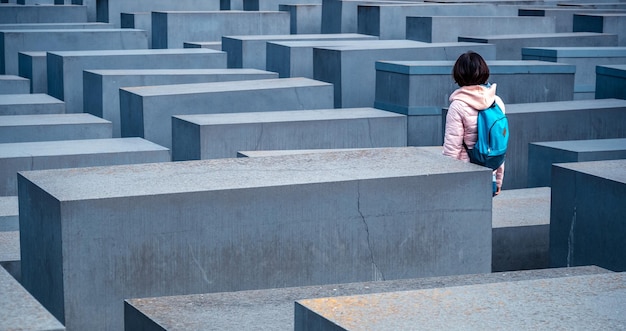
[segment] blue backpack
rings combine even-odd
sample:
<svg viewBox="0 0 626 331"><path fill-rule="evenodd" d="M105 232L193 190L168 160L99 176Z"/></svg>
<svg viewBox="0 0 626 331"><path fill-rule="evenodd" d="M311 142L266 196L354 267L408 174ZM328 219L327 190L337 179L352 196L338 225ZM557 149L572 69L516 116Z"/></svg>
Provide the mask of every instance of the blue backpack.
<svg viewBox="0 0 626 331"><path fill-rule="evenodd" d="M465 143L463 145L470 159L470 162L493 169L494 170L504 163L506 153L508 144L509 135L508 120L500 107L494 102L492 106L484 110L478 111L477 126L477 141L473 149L468 149Z"/></svg>

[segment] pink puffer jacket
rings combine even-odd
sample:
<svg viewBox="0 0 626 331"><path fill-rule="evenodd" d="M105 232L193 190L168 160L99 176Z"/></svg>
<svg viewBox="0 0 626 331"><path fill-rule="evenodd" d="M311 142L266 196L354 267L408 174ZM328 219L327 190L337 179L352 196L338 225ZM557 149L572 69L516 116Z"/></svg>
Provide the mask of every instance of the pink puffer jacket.
<svg viewBox="0 0 626 331"><path fill-rule="evenodd" d="M488 86L484 85L464 86L453 92L449 99L450 103L447 115L443 148L443 154L464 161L469 162L469 158L462 144L464 141L468 148L472 148L475 144L477 140L477 121L478 111L487 108L492 105L494 101L505 111L505 107L503 102L496 94L496 84L492 84ZM504 164L495 170L497 186L501 188L504 175Z"/></svg>

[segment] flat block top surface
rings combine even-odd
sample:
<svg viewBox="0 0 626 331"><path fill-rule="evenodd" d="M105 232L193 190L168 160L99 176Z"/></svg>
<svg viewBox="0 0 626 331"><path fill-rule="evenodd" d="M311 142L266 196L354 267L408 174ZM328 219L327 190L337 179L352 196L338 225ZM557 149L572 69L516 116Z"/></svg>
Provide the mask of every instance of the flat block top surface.
<svg viewBox="0 0 626 331"><path fill-rule="evenodd" d="M522 55L527 55L548 57L555 58L576 58L599 57L626 57L626 47L526 47L522 49Z"/></svg>
<svg viewBox="0 0 626 331"><path fill-rule="evenodd" d="M223 36L223 38L231 39L235 39L243 41L256 41L254 40L262 41L285 40L323 40L346 39L352 39L356 38L363 39L378 39L377 37L369 35L352 33L347 33L343 34L297 34L275 35L239 35Z"/></svg>
<svg viewBox="0 0 626 331"><path fill-rule="evenodd" d="M377 118L404 117L404 115L372 108L343 108L339 109L322 109L308 110L286 111L279 111L248 113L225 113L192 115L178 115L173 117L199 125L241 124L246 123L264 123L287 122L324 120L358 119L365 118Z"/></svg>
<svg viewBox="0 0 626 331"><path fill-rule="evenodd" d="M354 51L384 49L396 49L419 48L423 49L430 48L462 47L472 48L472 46L476 47L475 43L459 42L430 43L407 40L374 40L370 41L368 40L359 45L358 43L332 46L320 46L319 48L336 50L341 51Z"/></svg>
<svg viewBox="0 0 626 331"><path fill-rule="evenodd" d="M349 330L369 329L374 330L398 330L421 329L446 330L478 330L501 329L532 330L578 329L582 330L603 329L623 329L626 325L626 273L608 273L604 274L579 276L561 278L475 285L423 290L305 300L298 301L303 306L334 323L342 329Z"/></svg>
<svg viewBox="0 0 626 331"><path fill-rule="evenodd" d="M112 197L122 197L167 194L291 185L299 185L387 178L410 177L458 173L478 173L488 169L415 148L381 148L377 149L313 154L289 155L264 158L240 158L119 166L22 172L23 176L60 200L76 200Z"/></svg>
<svg viewBox="0 0 626 331"><path fill-rule="evenodd" d="M29 79L14 75L0 75L0 81L10 82L17 81L29 81L27 80Z"/></svg>
<svg viewBox="0 0 626 331"><path fill-rule="evenodd" d="M551 188L547 187L541 187L537 188L530 188L510 190L504 190L497 196L493 198L492 217L492 228L499 228L515 226L549 225L550 221Z"/></svg>
<svg viewBox="0 0 626 331"><path fill-rule="evenodd" d="M588 32L560 32L556 33L552 33L518 34L489 35L475 36L459 36L465 38L469 38L487 41L505 40L512 39L537 39L560 38L579 38L590 37L611 36L615 36L615 34L600 33Z"/></svg>
<svg viewBox="0 0 626 331"><path fill-rule="evenodd" d="M618 77L622 78L626 78L626 64L622 65L606 65L596 66L596 73L606 75Z"/></svg>
<svg viewBox="0 0 626 331"><path fill-rule="evenodd" d="M508 115L519 113L552 112L555 111L591 110L596 109L617 109L621 110L626 109L626 100L620 99L595 99L591 100L560 101L552 102L527 103L519 104L506 104L506 111Z"/></svg>
<svg viewBox="0 0 626 331"><path fill-rule="evenodd" d="M469 275L447 276L372 282L337 284L328 285L231 292L154 298L132 299L127 302L153 321L169 331L200 330L208 325L217 330L259 330L260 323L268 330L294 330L294 301L302 299L330 297L435 288L443 288L454 286L500 282L509 282L532 279L578 275L605 273L606 270L592 266L586 267L562 268Z"/></svg>
<svg viewBox="0 0 626 331"><path fill-rule="evenodd" d="M618 160L590 161L590 162L562 163L556 164L554 166L563 168L594 176L621 183L626 184L626 159L620 159Z"/></svg>
<svg viewBox="0 0 626 331"><path fill-rule="evenodd" d="M18 35L23 34L75 34L73 35L82 34L92 34L96 33L101 34L105 34L133 32L145 32L144 30L134 29L109 28L105 29L100 28L94 29L84 28L86 29L38 29L16 30L0 30L0 33L7 34L14 34Z"/></svg>
<svg viewBox="0 0 626 331"><path fill-rule="evenodd" d="M39 93L35 93L33 94L10 94L0 95L0 105L17 105L21 104L25 105L32 104L63 104L64 102L51 96L47 94Z"/></svg>
<svg viewBox="0 0 626 331"><path fill-rule="evenodd" d="M575 65L542 61L526 60L491 60L486 62L489 66L490 74L521 74L552 73L569 73L574 74L576 69ZM376 70L400 73L405 74L438 74L451 75L451 70L454 65L454 61L376 61Z"/></svg>
<svg viewBox="0 0 626 331"><path fill-rule="evenodd" d="M543 142L533 142L532 144L566 151L577 152L587 152L610 151L622 151L626 150L626 138L618 138L614 139L602 139L580 140L557 141Z"/></svg>
<svg viewBox="0 0 626 331"><path fill-rule="evenodd" d="M0 218L2 217L13 216L18 216L19 211L18 204L18 197L16 196L0 196Z"/></svg>
<svg viewBox="0 0 626 331"><path fill-rule="evenodd" d="M232 68L228 69L121 69L99 70L83 70L86 72L104 76L165 76L188 75L196 75L200 76L205 75L236 75L259 74L272 74L272 72L256 69L250 69L246 68L242 69L236 68Z"/></svg>
<svg viewBox="0 0 626 331"><path fill-rule="evenodd" d="M293 88L320 86L332 86L332 84L307 78L297 77L295 78L265 79L255 80L248 80L220 82L182 84L132 87L122 89L144 97L156 96L191 94L213 92L226 92L246 90L263 90Z"/></svg>
<svg viewBox="0 0 626 331"><path fill-rule="evenodd" d="M105 139L67 140L51 141L31 142L9 143L0 144L0 158L23 158L53 156L110 153L136 152L147 151L167 151L168 149L141 138L107 138Z"/></svg>
<svg viewBox="0 0 626 331"><path fill-rule="evenodd" d="M13 115L3 116L0 122L0 127L6 127L40 125L59 125L63 124L67 125L76 124L106 124L111 122L90 114L84 113L77 113L75 114L52 114L30 115Z"/></svg>
<svg viewBox="0 0 626 331"><path fill-rule="evenodd" d="M19 231L0 231L0 262L20 261L21 258L20 247ZM0 303L2 300L2 296L0 296ZM2 316L2 312L0 312L0 316ZM2 323L0 318L0 325ZM0 269L4 269L1 266Z"/></svg>
<svg viewBox="0 0 626 331"><path fill-rule="evenodd" d="M74 51L59 51L47 52L50 54L66 58L75 57L85 57L92 56L96 57L101 56L136 56L159 55L181 55L188 54L186 55L197 54L222 54L224 52L206 48L179 48L177 49L140 49L118 50L96 50Z"/></svg>

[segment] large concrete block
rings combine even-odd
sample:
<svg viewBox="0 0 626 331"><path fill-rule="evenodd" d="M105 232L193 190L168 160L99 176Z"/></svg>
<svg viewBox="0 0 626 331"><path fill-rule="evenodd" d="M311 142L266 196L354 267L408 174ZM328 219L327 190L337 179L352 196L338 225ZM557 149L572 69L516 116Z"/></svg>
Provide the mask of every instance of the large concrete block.
<svg viewBox="0 0 626 331"><path fill-rule="evenodd" d="M543 48L522 48L522 60L534 60L563 63L571 64L576 66L574 99L595 99L596 71L596 65L605 65L626 63L626 47L545 47Z"/></svg>
<svg viewBox="0 0 626 331"><path fill-rule="evenodd" d="M303 0L243 0L243 10L252 11L275 11L279 10L279 6L285 4L301 4ZM310 4L321 5L323 0L308 0L303 3Z"/></svg>
<svg viewBox="0 0 626 331"><path fill-rule="evenodd" d="M266 55L266 43L276 41L324 41L347 40L373 40L377 39L376 37L358 34L325 34L293 35L288 34L284 35L256 35L222 36L222 50L228 53L228 68L253 68L265 70L268 57Z"/></svg>
<svg viewBox="0 0 626 331"><path fill-rule="evenodd" d="M121 329L123 324L123 299L134 298L410 278L444 275L489 273L491 268L491 172L487 169L412 148L389 148L363 151L312 154L265 158L240 158L107 167L20 172L19 177L20 225L33 230L21 233L22 284L69 329Z"/></svg>
<svg viewBox="0 0 626 331"><path fill-rule="evenodd" d="M289 34L290 28L290 20L289 13L278 11L236 11L193 11L181 12L165 11L152 13L152 48L172 48L183 47L183 42L210 41L219 41L223 36L238 35L279 35Z"/></svg>
<svg viewBox="0 0 626 331"><path fill-rule="evenodd" d="M184 42L184 48L207 48L217 50L222 50L221 45L221 41L209 41L205 42Z"/></svg>
<svg viewBox="0 0 626 331"><path fill-rule="evenodd" d="M121 13L146 12L166 10L179 11L211 11L220 10L220 1L212 0L175 0L177 1L165 0L135 1L116 0L108 0L104 1L96 1L97 5L97 15L96 20L100 22L109 22L120 28L121 24ZM179 45L178 47L183 47Z"/></svg>
<svg viewBox="0 0 626 331"><path fill-rule="evenodd" d="M87 21L91 22L95 22L98 21L97 12L97 0L71 0L70 3L74 5L80 5L86 7L87 17ZM65 0L63 1L67 1L69 0Z"/></svg>
<svg viewBox="0 0 626 331"><path fill-rule="evenodd" d="M83 70L83 107L84 111L111 121L113 125L113 137L121 137L120 103L119 88L124 87L195 83L277 78L277 73L252 69L128 69L115 70Z"/></svg>
<svg viewBox="0 0 626 331"><path fill-rule="evenodd" d="M19 76L29 79L29 91L24 93L47 93L47 74L46 51L39 51L37 52L18 52L18 72Z"/></svg>
<svg viewBox="0 0 626 331"><path fill-rule="evenodd" d="M32 23L26 23L0 24L0 30L29 30L36 29L34 30L49 29L55 30L64 29L109 29L113 28L113 24L98 22L87 22L65 23L38 23L34 22Z"/></svg>
<svg viewBox="0 0 626 331"><path fill-rule="evenodd" d="M626 273L608 273L596 275L510 282L366 295L298 300L295 304L295 330L347 330L370 329L378 330L425 329L553 329L557 328L574 329L593 329L597 328L620 329L626 322L626 316L622 313L626 307L625 291Z"/></svg>
<svg viewBox="0 0 626 331"><path fill-rule="evenodd" d="M8 30L0 31L0 73L13 74L18 74L18 53L26 51L60 51L83 50L124 49L144 49L148 47L146 31L134 29L82 29L56 30Z"/></svg>
<svg viewBox="0 0 626 331"><path fill-rule="evenodd" d="M314 78L323 81L333 84L335 92L335 108L360 107L370 107L374 106L376 73L375 64L377 60L447 60L452 61L457 59L459 55L471 49L479 53L487 60L495 59L495 45L468 43L427 43L405 40L375 40L373 41L363 41L363 45L355 45L315 48L313 52L314 70Z"/></svg>
<svg viewBox="0 0 626 331"><path fill-rule="evenodd" d="M591 266L589 267L559 268L467 275L445 276L371 282L365 282L259 290L148 298L133 299L125 300L124 316L126 329L135 330L174 330L178 329L195 330L203 329L208 325L215 329L228 330L255 330L261 328L268 330L294 330L294 302L306 298L336 297L426 289L527 280L554 278L607 273L607 270Z"/></svg>
<svg viewBox="0 0 626 331"><path fill-rule="evenodd" d="M626 99L626 65L605 65L601 66L596 66L596 90L595 95L596 99L615 98Z"/></svg>
<svg viewBox="0 0 626 331"><path fill-rule="evenodd" d="M36 93L38 94L12 94L0 95L0 115L18 115L41 114L61 114L65 113L65 104L64 102L46 94Z"/></svg>
<svg viewBox="0 0 626 331"><path fill-rule="evenodd" d="M0 297L0 329L7 330L22 330L45 331L61 331L66 328L56 319L30 294L22 287L19 282L10 275L7 271L0 267L0 292L3 294Z"/></svg>
<svg viewBox="0 0 626 331"><path fill-rule="evenodd" d="M65 101L67 112L72 113L84 112L83 105L83 70L108 69L192 69L226 68L226 56L224 52L206 49L147 49L145 50L114 50L90 51L48 52L47 59L48 85L48 93L53 96Z"/></svg>
<svg viewBox="0 0 626 331"><path fill-rule="evenodd" d="M626 159L626 138L619 139L570 140L566 141L536 142L530 143L528 147L528 187L547 186L551 186L551 178L552 164L556 163L577 162L619 159Z"/></svg>
<svg viewBox="0 0 626 331"><path fill-rule="evenodd" d="M0 94L26 94L30 93L30 80L26 78L14 75L0 75Z"/></svg>
<svg viewBox="0 0 626 331"><path fill-rule="evenodd" d="M321 23L322 7L321 0L319 4L279 4L279 10L288 12L290 15L290 34L321 34Z"/></svg>
<svg viewBox="0 0 626 331"><path fill-rule="evenodd" d="M20 255L19 226L19 220L15 223L19 229L7 231L0 231L0 268L5 270L19 282L21 279L21 259ZM0 297L0 303L1 301L7 297ZM0 321L0 325L2 325L2 321ZM17 198L16 196L11 198ZM17 211L16 216L17 218Z"/></svg>
<svg viewBox="0 0 626 331"><path fill-rule="evenodd" d="M0 232L15 231L19 231L18 206L18 200L17 196L2 196L0 199Z"/></svg>
<svg viewBox="0 0 626 331"><path fill-rule="evenodd" d="M546 7L535 6L527 7L520 7L518 11L518 16L532 16L551 17L555 18L555 32L574 32L573 27L573 20L574 14L587 13L623 12L625 10L615 9L604 9L582 8L578 6L566 6Z"/></svg>
<svg viewBox="0 0 626 331"><path fill-rule="evenodd" d="M617 34L618 36L618 46L626 46L626 13L587 13L583 14L574 14L573 21L573 32L593 32Z"/></svg>
<svg viewBox="0 0 626 331"><path fill-rule="evenodd" d="M152 48L152 17L151 12L147 11L148 12L120 13L120 24L121 28L140 29L146 31L148 38L148 48Z"/></svg>
<svg viewBox="0 0 626 331"><path fill-rule="evenodd" d="M112 138L112 126L111 122L90 114L80 114L55 114L31 115L3 116L0 125L0 143L8 143L63 140L94 139Z"/></svg>
<svg viewBox="0 0 626 331"><path fill-rule="evenodd" d="M451 75L454 61L376 61L376 72L375 107L409 116L409 146L419 146L442 145L444 130L442 110L449 105L449 96L458 86ZM575 66L537 61L501 61L487 60L490 70L489 82L498 84L497 94L507 103L520 103L573 100ZM518 86L526 86L522 91Z"/></svg>
<svg viewBox="0 0 626 331"><path fill-rule="evenodd" d="M600 100L584 100L538 103L507 104L506 109L510 130L510 136L507 154L504 184L503 189L515 189L528 187L527 177L528 163L528 143L563 140L586 140L593 139L626 138L626 127L622 124L626 122L626 100L612 99L604 99Z"/></svg>
<svg viewBox="0 0 626 331"><path fill-rule="evenodd" d="M169 151L165 148L140 138L127 138L123 139L92 139L34 142L12 143L0 144L0 196L6 196L17 195L17 171L65 168L70 168L139 163L164 162L169 160Z"/></svg>
<svg viewBox="0 0 626 331"><path fill-rule="evenodd" d="M480 36L459 36L457 41L462 42L486 43L495 45L498 60L518 60L522 59L522 49L529 47L599 47L618 46L618 36L615 34L584 32L576 32L574 33L562 33L520 34Z"/></svg>
<svg viewBox="0 0 626 331"><path fill-rule="evenodd" d="M328 109L248 113L240 113L174 116L172 120L172 157L174 161L235 157L238 151L260 150L362 148L385 147L405 147L407 142L406 127L406 116L371 108L344 108L340 109Z"/></svg>
<svg viewBox="0 0 626 331"><path fill-rule="evenodd" d="M275 111L292 110L317 109L333 108L332 84L326 83L304 78L286 78L282 79L270 79L222 82L136 87L124 88L120 89L121 133L123 137L140 136L166 147L171 148L172 144L172 136L171 115L178 115Z"/></svg>
<svg viewBox="0 0 626 331"><path fill-rule="evenodd" d="M447 4L443 5L438 3L420 3L402 2L390 3L386 1L377 3L365 2L360 2L358 6L357 13L358 32L360 33L378 36L382 39L408 39L407 28L407 18L414 16L435 16L439 17L450 16L517 16L517 9L513 6L499 6L495 4L485 3L461 3ZM455 29L456 23L455 24L447 28ZM454 39L444 41L457 41L454 35Z"/></svg>
<svg viewBox="0 0 626 331"><path fill-rule="evenodd" d="M472 17L468 16L422 16L420 17L406 17L406 39L427 42L456 42L459 36L464 35L480 34L500 35L517 33L521 31L525 33L555 33L555 18L547 17L496 16L476 16Z"/></svg>
<svg viewBox="0 0 626 331"><path fill-rule="evenodd" d="M0 10L0 22L7 24L32 23L58 23L81 22L87 22L87 8L82 6L50 6L28 5L2 5L2 10Z"/></svg>
<svg viewBox="0 0 626 331"><path fill-rule="evenodd" d="M624 217L626 210L626 160L613 160L560 164L554 164L552 172L552 198L550 218L550 266L597 265L615 271L626 271L626 223Z"/></svg>

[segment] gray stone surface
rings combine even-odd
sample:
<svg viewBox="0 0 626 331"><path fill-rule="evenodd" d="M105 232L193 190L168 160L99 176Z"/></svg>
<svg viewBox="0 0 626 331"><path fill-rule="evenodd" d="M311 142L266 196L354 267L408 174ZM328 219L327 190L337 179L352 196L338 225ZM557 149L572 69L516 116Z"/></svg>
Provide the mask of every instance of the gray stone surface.
<svg viewBox="0 0 626 331"><path fill-rule="evenodd" d="M604 65L596 66L596 99L615 98L626 99L626 64L621 65Z"/></svg>
<svg viewBox="0 0 626 331"><path fill-rule="evenodd" d="M127 87L195 83L261 79L278 78L276 73L254 69L114 69L110 70L83 70L83 110L87 112L111 121L113 125L113 137L121 137L120 107L119 88Z"/></svg>
<svg viewBox="0 0 626 331"><path fill-rule="evenodd" d="M236 157L239 150L316 149L390 147L405 147L407 142L406 127L406 116L372 108L344 108L340 109L325 109L271 112L249 113L239 113L172 116L172 157L173 161Z"/></svg>
<svg viewBox="0 0 626 331"><path fill-rule="evenodd" d="M45 331L58 331L65 330L65 327L34 299L7 271L0 267L0 293L3 293L0 297L0 329L5 330L22 330Z"/></svg>
<svg viewBox="0 0 626 331"><path fill-rule="evenodd" d="M247 11L275 11L279 10L279 6L283 4L302 4L300 3L309 4L314 4L321 5L323 0L308 0L303 2L302 0L243 0L243 9Z"/></svg>
<svg viewBox="0 0 626 331"><path fill-rule="evenodd" d="M489 273L491 268L491 172L483 168L412 148L390 148L365 151L296 155L267 158L242 158L89 168L21 172L19 179L20 223L33 230L21 234L22 284L69 329L121 329L123 322L123 298L190 294L462 274Z"/></svg>
<svg viewBox="0 0 626 331"><path fill-rule="evenodd" d="M29 92L24 93L47 93L47 70L46 51L38 51L36 52L18 52L18 72L19 76L29 79Z"/></svg>
<svg viewBox="0 0 626 331"><path fill-rule="evenodd" d="M498 35L469 36L465 35L459 36L458 41L463 42L487 43L495 45L498 60L518 60L522 59L522 49L526 47L609 47L618 46L618 36L614 34L586 32L577 32L573 33L556 33L550 34L546 33L538 34L520 34Z"/></svg>
<svg viewBox="0 0 626 331"><path fill-rule="evenodd" d="M0 199L0 232L13 231L19 231L18 206L18 200L17 196L2 196ZM1 253L4 250L0 250Z"/></svg>
<svg viewBox="0 0 626 331"><path fill-rule="evenodd" d="M205 42L184 42L184 48L207 48L217 50L222 50L221 45L221 41L209 41Z"/></svg>
<svg viewBox="0 0 626 331"><path fill-rule="evenodd" d="M26 51L60 51L83 50L122 49L144 49L148 47L146 34L144 30L130 29L71 29L67 30L61 29L56 30L46 29L38 30L0 30L0 73L13 74L18 74L18 53Z"/></svg>
<svg viewBox="0 0 626 331"><path fill-rule="evenodd" d="M0 268L5 270L19 282L21 279L21 266L20 243L20 236L19 229L16 230L0 231ZM3 302L4 296L0 296L0 307L6 304L8 308L8 303ZM2 320L0 320L0 327L2 324ZM16 199L18 197L10 197ZM17 207L17 203L16 201L15 207ZM0 317L2 317L1 313L0 311ZM16 223L20 223L17 220Z"/></svg>
<svg viewBox="0 0 626 331"><path fill-rule="evenodd" d="M607 271L597 267L561 268L513 272L419 278L388 281L353 283L260 290L152 298L130 299L125 301L125 327L132 329L176 331L202 329L210 324L212 328L226 330L294 330L294 302L303 299L357 295L439 288L451 288L455 286L509 282L525 280L555 278L606 273ZM259 321L263 321L261 326Z"/></svg>
<svg viewBox="0 0 626 331"><path fill-rule="evenodd" d="M626 46L626 12L622 13L596 13L574 14L573 21L573 32L591 32L610 33L618 35L618 46Z"/></svg>
<svg viewBox="0 0 626 331"><path fill-rule="evenodd" d="M220 9L220 1L205 0L201 1L195 0L178 0L174 1L168 0L139 0L135 1L119 0L109 0L105 1L95 1L97 5L96 12L97 15L96 20L102 22L109 22L118 27L121 25L121 13L146 12L166 10L179 11L211 11Z"/></svg>
<svg viewBox="0 0 626 331"><path fill-rule="evenodd" d="M64 2L69 2L69 4L85 6L86 7L87 17L87 21L92 22L98 21L97 16L97 3L96 5L97 0L64 0Z"/></svg>
<svg viewBox="0 0 626 331"><path fill-rule="evenodd" d="M152 48L152 16L151 12L147 11L148 12L138 12L126 13L122 12L120 15L120 24L121 28L140 29L146 31L148 38L148 48Z"/></svg>
<svg viewBox="0 0 626 331"><path fill-rule="evenodd" d="M17 195L17 179L16 172L21 171L64 168L72 168L139 163L162 162L169 161L170 157L168 149L140 138L123 138L121 139L92 139L34 142L12 143L0 144L0 196L12 196Z"/></svg>
<svg viewBox="0 0 626 331"><path fill-rule="evenodd" d="M3 116L0 122L0 144L7 143L65 140L92 139L112 138L112 126L111 122L90 114L79 113L81 114L52 114Z"/></svg>
<svg viewBox="0 0 626 331"><path fill-rule="evenodd" d="M602 100L583 100L539 103L511 104L506 104L506 111L509 122L510 132L503 189L515 189L527 187L528 155L528 145L532 142L563 140L586 140L593 139L626 138L626 128L623 124L626 120L626 100L612 99L604 99Z"/></svg>
<svg viewBox="0 0 626 331"><path fill-rule="evenodd" d="M0 22L7 24L34 23L59 23L82 22L87 22L87 12L86 7L78 6L49 6L27 5L12 5L2 5L0 12Z"/></svg>
<svg viewBox="0 0 626 331"><path fill-rule="evenodd" d="M166 147L171 148L172 140L171 115L178 115L274 111L333 108L332 85L327 83L304 78L285 78L283 79L270 79L189 84L168 85L124 88L120 89L120 99L121 133L123 137L137 136L145 138Z"/></svg>
<svg viewBox="0 0 626 331"><path fill-rule="evenodd" d="M374 106L376 79L375 62L379 60L446 60L453 61L457 59L459 55L471 49L479 53L487 60L495 59L495 45L468 43L427 43L405 40L374 40L372 41L363 41L363 45L357 45L326 47L315 48L313 52L314 78L323 81L333 84L335 92L335 108L364 107L370 107Z"/></svg>
<svg viewBox="0 0 626 331"><path fill-rule="evenodd" d="M582 8L575 6L561 6L551 7L529 6L530 7L523 6L519 8L518 15L521 16L537 16L554 17L556 21L556 28L555 32L573 32L573 18L574 14L587 13L610 12L621 12L625 10L617 9L600 9Z"/></svg>
<svg viewBox="0 0 626 331"><path fill-rule="evenodd" d="M114 27L109 23L95 22L77 22L75 23L20 23L8 24L4 23L0 24L0 30L22 30L29 29L29 30L36 29L34 30L49 29L55 30L64 29L110 29Z"/></svg>
<svg viewBox="0 0 626 331"><path fill-rule="evenodd" d="M39 93L34 94L14 94L0 95L0 115L16 115L39 114L60 114L65 113L65 103L47 94Z"/></svg>
<svg viewBox="0 0 626 331"><path fill-rule="evenodd" d="M290 13L278 11L233 11L197 11L179 12L165 11L152 13L152 31L153 35L152 48L172 48L183 47L183 42L210 41L220 41L223 36L236 35L272 35L289 34L290 28Z"/></svg>
<svg viewBox="0 0 626 331"><path fill-rule="evenodd" d="M534 188L511 190L503 190L493 201L492 232L492 272L537 269L549 268L549 236L551 191L549 187Z"/></svg>
<svg viewBox="0 0 626 331"><path fill-rule="evenodd" d="M475 285L389 293L297 300L295 307L295 330L355 330L362 329L391 330L431 328L436 329L544 329L596 329L600 328L620 329L626 324L626 316L622 313L626 308L626 273L610 273L605 274Z"/></svg>
<svg viewBox="0 0 626 331"><path fill-rule="evenodd" d="M552 164L556 163L577 162L622 159L626 159L626 138L619 139L570 140L566 141L536 142L530 143L528 147L528 187L547 186L551 186L551 178Z"/></svg>
<svg viewBox="0 0 626 331"><path fill-rule="evenodd" d="M281 11L287 11L290 15L290 34L321 34L321 25L322 7L321 0L319 4L280 4L278 9Z"/></svg>
<svg viewBox="0 0 626 331"><path fill-rule="evenodd" d="M550 218L550 266L570 266L594 264L615 271L626 271L626 247L624 243L626 232L626 223L624 219L626 211L626 159L616 160L555 164L552 173L552 200Z"/></svg>
<svg viewBox="0 0 626 331"><path fill-rule="evenodd" d="M84 112L83 105L83 70L112 69L191 69L226 68L226 56L224 52L207 49L147 49L145 50L113 50L89 51L49 52L47 57L48 89L49 94L65 101L67 113L77 113Z"/></svg>
<svg viewBox="0 0 626 331"><path fill-rule="evenodd" d="M0 75L0 94L26 94L30 93L30 80L23 77L18 76L14 75Z"/></svg>

